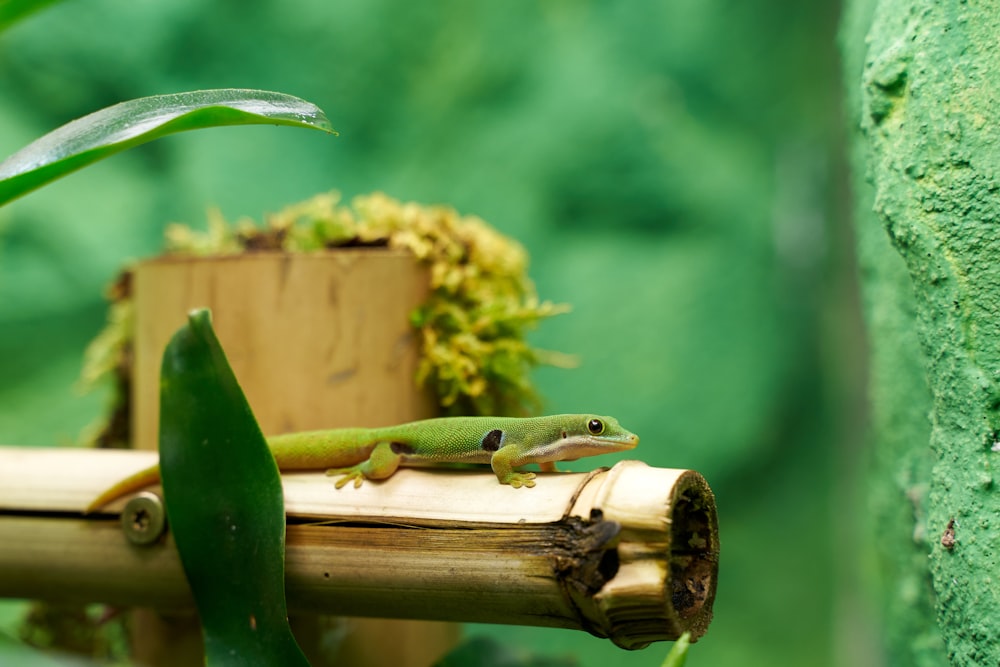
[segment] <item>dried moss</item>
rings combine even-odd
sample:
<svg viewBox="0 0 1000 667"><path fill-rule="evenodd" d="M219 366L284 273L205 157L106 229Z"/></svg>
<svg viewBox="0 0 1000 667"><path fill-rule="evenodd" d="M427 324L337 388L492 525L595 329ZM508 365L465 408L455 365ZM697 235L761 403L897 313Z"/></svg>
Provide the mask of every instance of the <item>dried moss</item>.
<svg viewBox="0 0 1000 667"><path fill-rule="evenodd" d="M332 193L318 196L267 216L262 225L246 218L229 224L217 211L209 214L207 231L199 232L180 224L167 229L167 253L198 256L225 255L262 251L319 252L336 248L366 246L405 249L430 267L431 292L428 300L411 314L411 322L419 334L422 356L415 381L435 390L444 412L454 414L528 414L538 409L540 400L528 376L531 367L542 364L568 366L573 359L563 354L535 349L526 342L526 334L542 319L567 311L569 307L540 301L527 273L528 257L522 246L474 216L461 216L451 208L400 202L380 193L356 198L349 206L341 204L339 195ZM126 275L112 291L108 326L90 345L80 381L90 387L109 375L115 377L120 396L127 388L133 330L131 296ZM120 399L109 428L96 438L105 447L128 439L120 427L126 405Z"/></svg>

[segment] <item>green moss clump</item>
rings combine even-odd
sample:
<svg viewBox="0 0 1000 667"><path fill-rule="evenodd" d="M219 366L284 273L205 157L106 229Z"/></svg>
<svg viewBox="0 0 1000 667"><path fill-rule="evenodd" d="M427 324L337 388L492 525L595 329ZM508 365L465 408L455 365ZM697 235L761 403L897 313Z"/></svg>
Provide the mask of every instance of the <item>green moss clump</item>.
<svg viewBox="0 0 1000 667"><path fill-rule="evenodd" d="M526 340L527 332L543 319L569 310L567 306L540 301L527 273L528 258L522 246L474 216L461 216L449 207L403 203L379 193L356 198L350 206L342 205L336 193L320 195L267 216L262 226L247 218L230 224L216 212L209 215L208 229L201 233L179 224L167 229L167 248L170 253L202 256L266 251L317 252L346 247L385 247L405 250L430 267L431 294L426 302L411 314L411 322L420 335L421 359L415 381L434 390L445 413L522 415L537 411L541 402L527 374L533 365L572 366L572 357L531 347ZM92 384L121 366L131 342L130 296L120 289L122 296L114 301L108 327L91 345L83 373L84 383Z"/></svg>

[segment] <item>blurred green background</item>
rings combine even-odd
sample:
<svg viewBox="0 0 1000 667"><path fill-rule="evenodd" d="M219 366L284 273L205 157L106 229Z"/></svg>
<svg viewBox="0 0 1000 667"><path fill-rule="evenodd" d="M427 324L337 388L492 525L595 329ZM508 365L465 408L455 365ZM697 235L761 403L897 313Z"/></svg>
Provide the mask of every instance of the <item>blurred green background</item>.
<svg viewBox="0 0 1000 667"><path fill-rule="evenodd" d="M643 437L638 455L651 464L699 469L717 493L723 550L715 620L707 636L692 648L689 666L878 664L868 600L857 488L864 457L864 351L855 294L837 51L838 3L783 0L675 0L671 2L530 1L236 0L68 0L29 18L0 37L0 158L74 117L125 99L200 88L251 87L296 94L324 108L340 138L282 128L230 128L178 135L117 156L0 209L0 443L69 444L102 410L102 396L80 397L72 391L84 346L104 323L103 289L126 260L157 253L167 222L203 223L205 208L217 205L227 218L261 215L331 188L350 196L380 189L399 199L448 204L483 218L527 246L541 297L573 304L573 312L545 323L533 340L540 346L580 355L581 368L537 373L548 411L611 413ZM667 647L630 654L580 632L474 626L515 646L553 655L575 654L583 665L658 665Z"/></svg>

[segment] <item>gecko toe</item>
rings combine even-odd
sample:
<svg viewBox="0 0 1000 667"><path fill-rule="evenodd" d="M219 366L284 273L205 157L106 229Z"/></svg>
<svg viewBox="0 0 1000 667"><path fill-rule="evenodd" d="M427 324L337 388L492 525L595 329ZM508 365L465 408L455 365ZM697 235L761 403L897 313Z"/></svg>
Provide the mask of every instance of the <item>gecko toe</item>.
<svg viewBox="0 0 1000 667"><path fill-rule="evenodd" d="M341 489L349 483L353 481L355 488L359 488L364 480L364 476L361 471L349 469L336 469L328 470L326 474L330 476L339 475L343 475L334 483L335 489Z"/></svg>

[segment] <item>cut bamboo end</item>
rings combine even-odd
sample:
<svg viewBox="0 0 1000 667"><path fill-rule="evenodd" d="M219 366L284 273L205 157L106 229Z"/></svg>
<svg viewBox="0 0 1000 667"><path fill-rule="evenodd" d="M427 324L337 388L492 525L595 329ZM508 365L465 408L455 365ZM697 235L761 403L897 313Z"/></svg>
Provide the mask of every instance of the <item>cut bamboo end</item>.
<svg viewBox="0 0 1000 667"><path fill-rule="evenodd" d="M626 462L612 468L591 511L621 526L616 554L617 562L607 565L617 570L605 586L589 599L592 604L580 607L602 621L610 639L623 648L635 649L663 639L674 640L689 631L694 642L706 632L712 617L716 591L720 548L717 515L714 496L705 479L695 471L652 468L638 462Z"/></svg>

